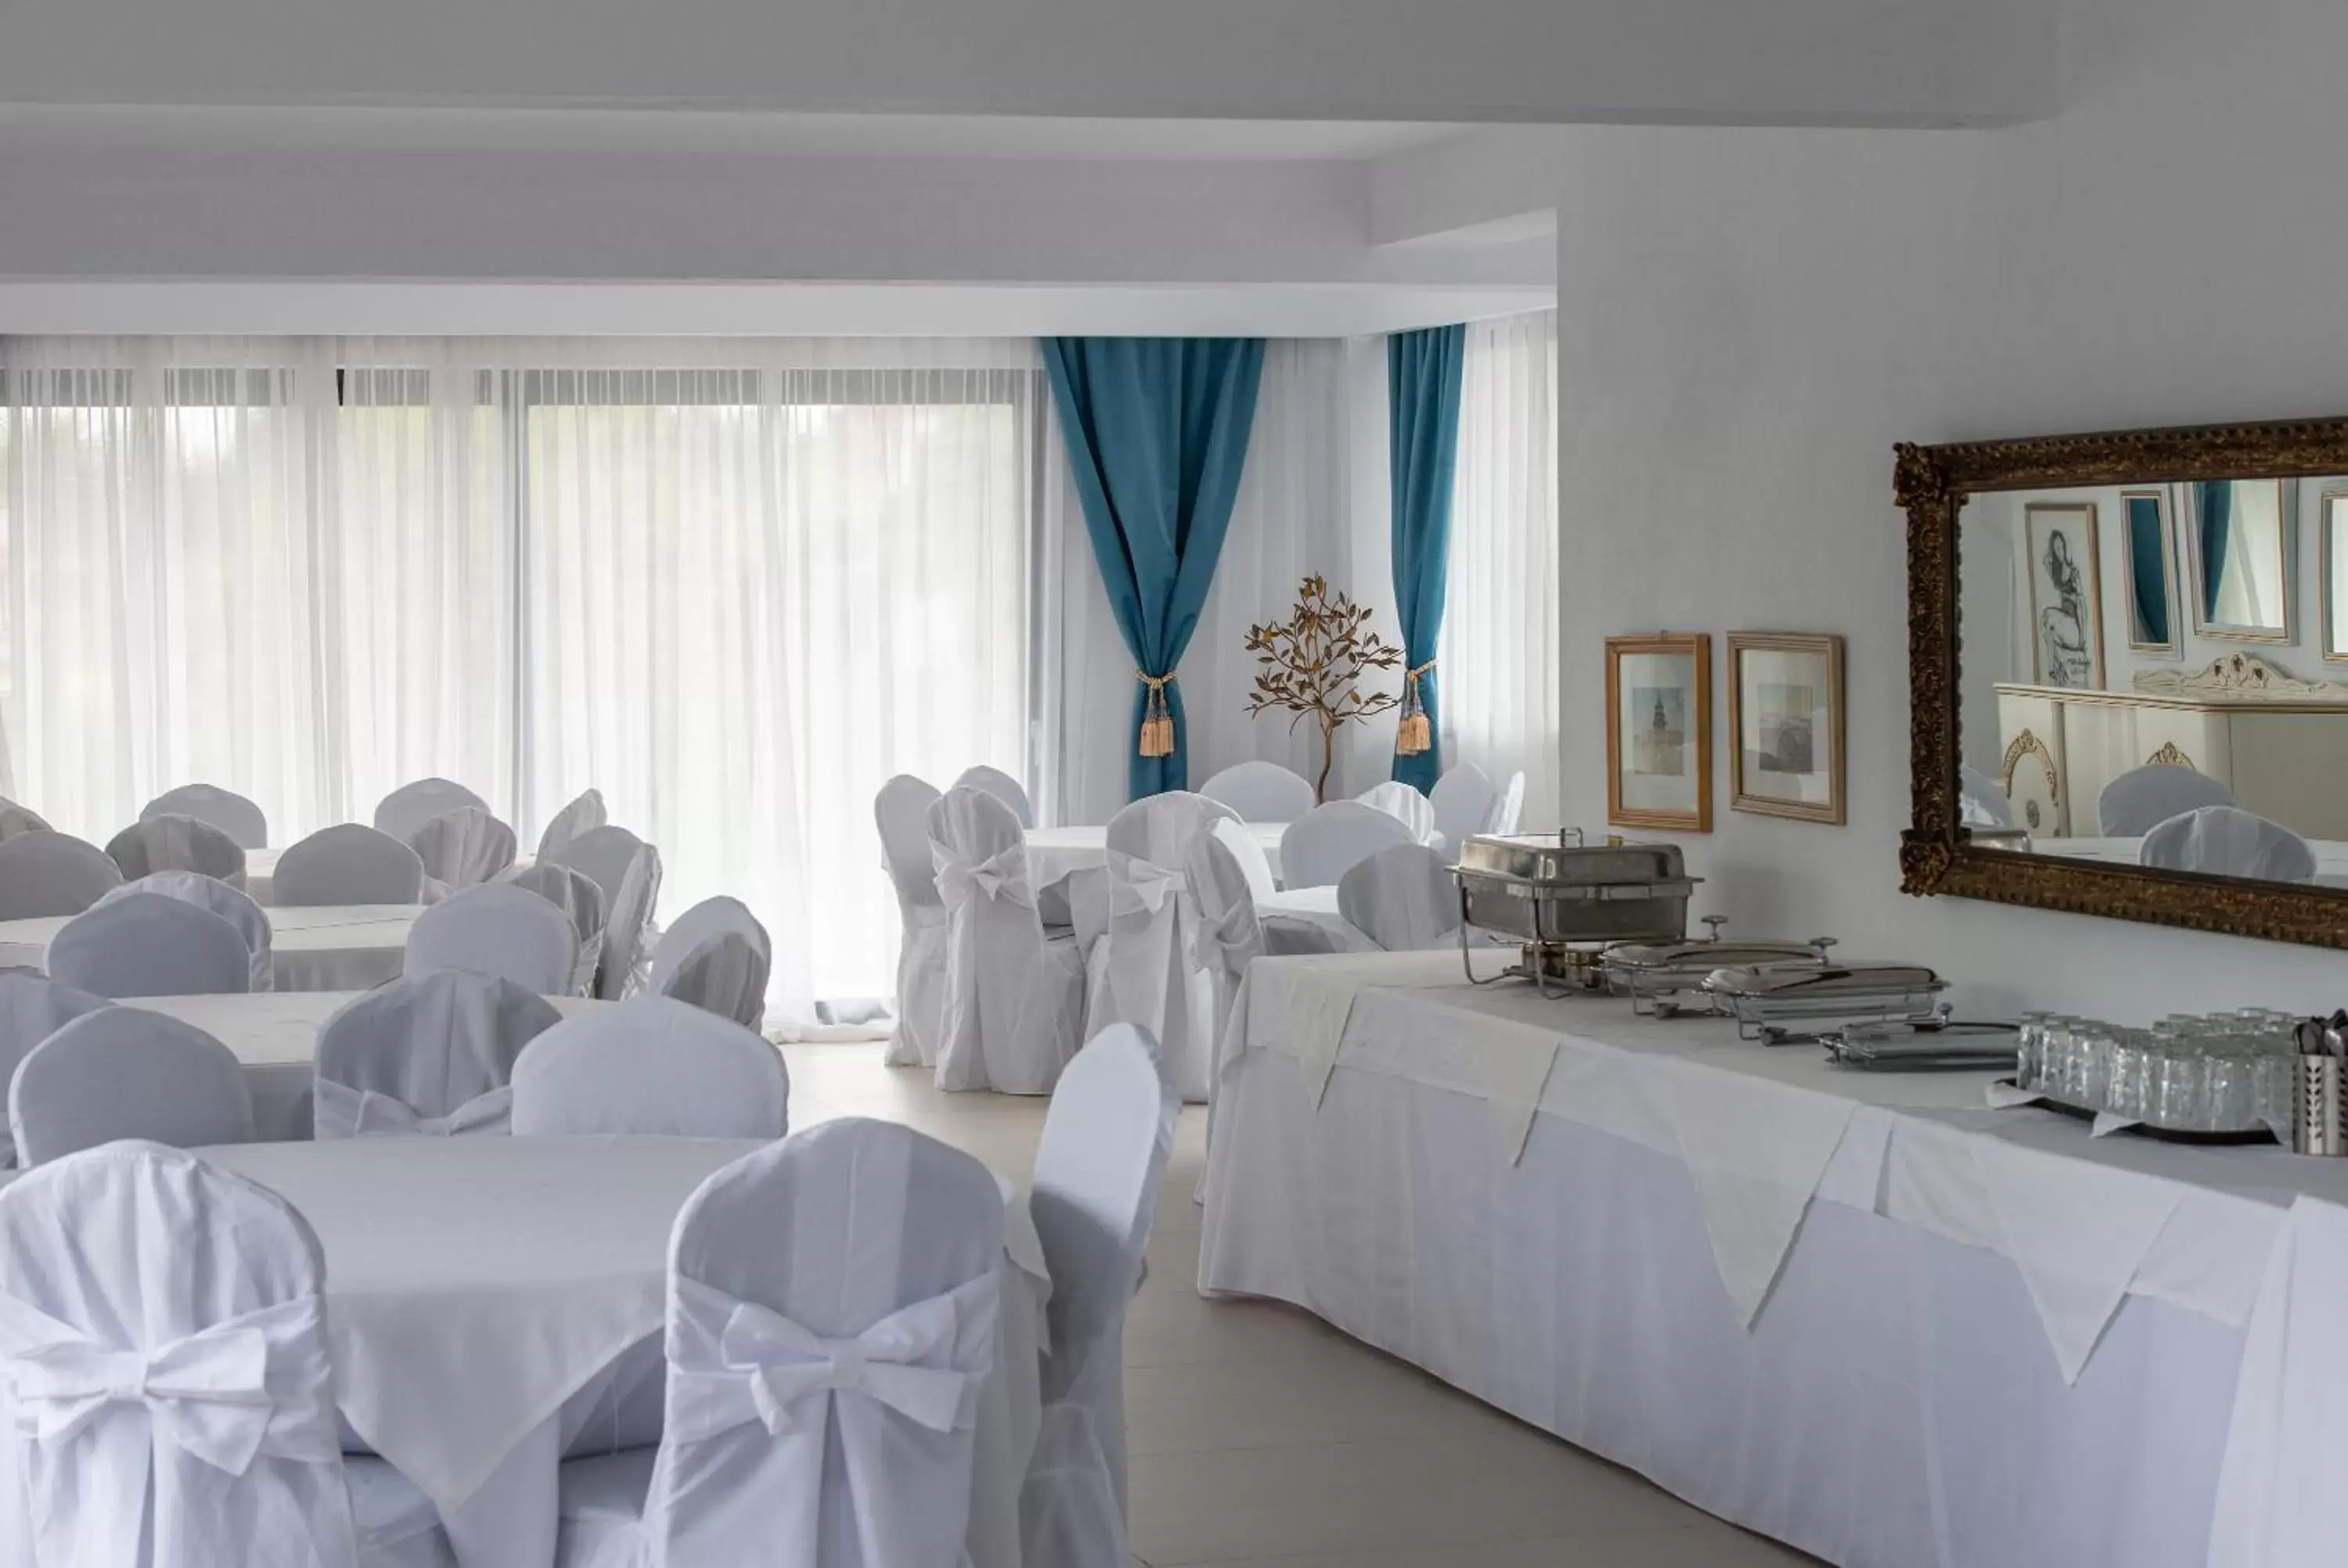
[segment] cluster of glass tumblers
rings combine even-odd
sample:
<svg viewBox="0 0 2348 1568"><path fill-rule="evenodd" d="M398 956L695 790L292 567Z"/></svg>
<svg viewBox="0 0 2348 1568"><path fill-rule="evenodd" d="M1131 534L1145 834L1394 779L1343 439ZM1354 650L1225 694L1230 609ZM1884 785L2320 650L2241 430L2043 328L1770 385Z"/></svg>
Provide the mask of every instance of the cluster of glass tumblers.
<svg viewBox="0 0 2348 1568"><path fill-rule="evenodd" d="M2229 1013L2171 1016L2147 1028L2124 1028L2095 1020L2054 1013L2025 1013L2017 1039L2017 1083L2065 1104L2180 1132L2229 1132L2290 1127L2299 1050L2294 1036L2298 1015L2250 1008Z"/></svg>

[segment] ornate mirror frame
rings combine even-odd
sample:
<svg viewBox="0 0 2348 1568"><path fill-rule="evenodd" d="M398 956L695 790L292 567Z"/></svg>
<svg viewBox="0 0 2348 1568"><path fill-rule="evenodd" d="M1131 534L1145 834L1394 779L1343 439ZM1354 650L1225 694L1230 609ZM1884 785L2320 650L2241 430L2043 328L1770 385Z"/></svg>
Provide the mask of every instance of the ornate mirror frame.
<svg viewBox="0 0 2348 1568"><path fill-rule="evenodd" d="M2304 478L2348 474L2348 417L1896 447L1895 494L1908 518L1912 821L1900 845L1903 892L1919 896L1947 895L2307 945L2348 948L2348 889L2305 887L2017 853L1976 845L1959 818L1960 741L1959 517L1967 497L1984 491L2117 486L2230 478Z"/></svg>

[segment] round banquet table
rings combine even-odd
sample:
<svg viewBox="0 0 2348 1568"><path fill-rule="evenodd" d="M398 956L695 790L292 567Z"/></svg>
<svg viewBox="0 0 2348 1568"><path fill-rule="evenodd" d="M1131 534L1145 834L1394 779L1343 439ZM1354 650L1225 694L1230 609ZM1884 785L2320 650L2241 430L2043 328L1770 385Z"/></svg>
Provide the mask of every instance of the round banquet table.
<svg viewBox="0 0 2348 1568"><path fill-rule="evenodd" d="M650 1137L437 1137L213 1146L201 1153L283 1195L310 1224L324 1252L327 1335L348 1449L382 1455L438 1507L464 1568L549 1568L554 1553L556 1476L561 1454L657 1442L658 1390L587 1419L614 1397L611 1373L632 1350L655 1367L664 1319L669 1235L681 1204L713 1171L761 1146L757 1142ZM1006 1184L1004 1293L997 1358L981 1398L969 1547L972 1568L1019 1568L1018 1497L1040 1419L1037 1358L1050 1283L1025 1197Z"/></svg>
<svg viewBox="0 0 2348 1568"><path fill-rule="evenodd" d="M270 909L275 988L279 991L349 991L371 989L401 974L407 933L422 906L377 905L303 907ZM0 965L46 968L46 945L70 917L47 917L0 922Z"/></svg>
<svg viewBox="0 0 2348 1568"><path fill-rule="evenodd" d="M1100 825L1033 829L1025 834L1031 886L1045 888L1076 872L1107 866L1106 827ZM1287 824L1248 824L1248 827L1264 851L1275 876L1280 873L1280 841Z"/></svg>
<svg viewBox="0 0 2348 1568"><path fill-rule="evenodd" d="M265 907L273 904L273 876L276 865L286 846L278 845L250 849L246 854L244 887L249 896ZM534 864L534 855L523 854L518 856L510 869L523 868Z"/></svg>
<svg viewBox="0 0 2348 1568"><path fill-rule="evenodd" d="M165 1014L197 1027L226 1045L240 1061L253 1103L256 1137L265 1141L307 1140L313 1133L312 1090L318 1029L341 1008L365 991L303 991L124 999L121 1004ZM549 997L557 1012L569 1016L606 1004L581 997Z"/></svg>

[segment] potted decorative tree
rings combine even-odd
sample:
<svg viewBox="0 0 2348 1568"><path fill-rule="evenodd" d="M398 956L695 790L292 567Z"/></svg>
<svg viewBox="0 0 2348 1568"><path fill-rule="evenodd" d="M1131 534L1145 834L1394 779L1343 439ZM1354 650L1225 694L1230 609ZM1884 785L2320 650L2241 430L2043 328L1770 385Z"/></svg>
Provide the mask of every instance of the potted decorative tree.
<svg viewBox="0 0 2348 1568"><path fill-rule="evenodd" d="M1292 712L1291 729L1309 717L1316 723L1322 740L1322 762L1315 785L1317 799L1325 800L1336 733L1343 725L1395 709L1400 700L1392 693L1365 693L1358 683L1368 671L1398 668L1403 650L1385 642L1368 624L1372 613L1343 592L1331 593L1323 577L1303 578L1298 600L1287 622L1250 627L1246 645L1262 665L1246 711L1251 715L1274 708Z"/></svg>

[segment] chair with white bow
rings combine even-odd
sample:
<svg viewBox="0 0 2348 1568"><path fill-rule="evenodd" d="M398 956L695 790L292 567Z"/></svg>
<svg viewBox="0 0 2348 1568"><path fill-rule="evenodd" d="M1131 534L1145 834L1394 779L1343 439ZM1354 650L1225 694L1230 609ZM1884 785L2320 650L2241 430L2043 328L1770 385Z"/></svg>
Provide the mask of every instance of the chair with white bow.
<svg viewBox="0 0 2348 1568"><path fill-rule="evenodd" d="M948 918L938 889L929 837L929 811L942 797L933 786L911 774L890 778L875 798L875 815L884 866L895 893L901 920L894 1001L895 1023L884 1057L888 1065L935 1067L943 1024L947 975Z"/></svg>
<svg viewBox="0 0 2348 1568"><path fill-rule="evenodd" d="M194 871L242 888L245 878L245 850L222 829L189 815L159 815L141 818L118 834L106 847L127 878L132 881L160 871Z"/></svg>
<svg viewBox="0 0 2348 1568"><path fill-rule="evenodd" d="M649 992L685 1001L753 1030L762 1027L771 966L771 941L764 927L738 899L718 895L691 907L664 933L652 956L647 983Z"/></svg>
<svg viewBox="0 0 2348 1568"><path fill-rule="evenodd" d="M1030 881L1024 833L1010 807L982 789L960 785L932 806L928 819L933 869L947 918L947 978L935 1079L941 1090L1047 1094L1080 1041L1086 983L1083 953L1072 937L1046 938Z"/></svg>
<svg viewBox="0 0 2348 1568"><path fill-rule="evenodd" d="M551 902L523 888L504 883L469 887L426 908L410 927L401 968L407 976L452 969L499 977L539 995L561 995L569 990L577 970L577 935L572 921Z"/></svg>
<svg viewBox="0 0 2348 1568"><path fill-rule="evenodd" d="M1519 831L1526 786L1526 775L1522 770L1516 770L1498 791L1489 812L1478 832L1489 835L1513 835ZM1447 846L1455 858L1460 846L1456 843Z"/></svg>
<svg viewBox="0 0 2348 1568"><path fill-rule="evenodd" d="M1216 1039L1214 974L1201 956L1201 912L1189 876L1193 848L1219 822L1231 817L1231 808L1200 795L1171 791L1132 803L1113 816L1107 830L1109 907L1108 932L1090 956L1086 1034L1089 1038L1113 1023L1132 1023L1159 1040L1170 1081L1183 1099L1202 1102L1208 1097Z"/></svg>
<svg viewBox="0 0 2348 1568"><path fill-rule="evenodd" d="M1387 845L1417 843L1410 829L1395 816L1357 801L1339 801L1318 806L1289 826L1282 834L1280 851L1282 881L1291 890L1335 886L1353 866Z"/></svg>
<svg viewBox="0 0 2348 1568"><path fill-rule="evenodd" d="M160 895L202 907L230 922L245 944L249 959L249 990L259 992L273 989L273 929L266 912L243 891L211 876L189 871L158 872L112 888L98 901L100 906L137 894Z"/></svg>
<svg viewBox="0 0 2348 1568"><path fill-rule="evenodd" d="M1317 804L1313 785L1294 771L1272 762L1258 759L1240 763L1220 770L1207 780L1197 792L1231 808L1247 824L1277 825L1297 820Z"/></svg>
<svg viewBox="0 0 2348 1568"><path fill-rule="evenodd" d="M429 820L445 813L467 807L486 809L488 803L471 790L444 778L428 777L399 786L386 795L377 804L373 815L373 826L405 843Z"/></svg>
<svg viewBox="0 0 2348 1568"><path fill-rule="evenodd" d="M506 1132L510 1129L511 1073L522 1050L562 1016L543 997L505 979L453 969L404 977L359 997L339 1009L319 1030L315 1056L314 1132L319 1141L380 1134L447 1135Z"/></svg>
<svg viewBox="0 0 2348 1568"><path fill-rule="evenodd" d="M2279 824L2231 806L2215 805L2192 810L2158 824L2145 835L2139 852L2139 864L2153 867L2276 882L2310 882L2315 877L2319 865L2307 841Z"/></svg>
<svg viewBox="0 0 2348 1568"><path fill-rule="evenodd" d="M482 807L466 806L445 812L427 821L408 835L407 842L417 854L428 882L437 886L444 894L485 884L510 866L516 858L517 842L513 829Z"/></svg>
<svg viewBox="0 0 2348 1568"><path fill-rule="evenodd" d="M954 780L954 787L970 786L983 790L1002 801L1012 809L1025 830L1035 827L1035 814L1031 800L1024 785L1007 773L987 764L976 764L966 769Z"/></svg>
<svg viewBox="0 0 2348 1568"><path fill-rule="evenodd" d="M1197 961L1209 974L1212 987L1207 1034L1212 1043L1206 1069L1210 1084L1220 1056L1220 1043L1241 984L1252 959L1266 955L1266 946L1250 881L1229 840L1217 832L1200 835L1191 846L1188 865L1190 886L1200 912L1195 942Z"/></svg>
<svg viewBox="0 0 2348 1568"><path fill-rule="evenodd" d="M654 918L664 867L658 849L625 828L608 825L587 831L561 848L553 861L580 871L594 881L604 895L605 920L594 995L604 999L617 999L635 990L639 962L647 951L647 933Z"/></svg>
<svg viewBox="0 0 2348 1568"><path fill-rule="evenodd" d="M16 1067L33 1049L67 1024L82 1016L112 1006L108 999L41 975L21 970L0 970L0 1081L12 1077ZM13 1136L0 1136L0 1169L13 1166L16 1162Z"/></svg>
<svg viewBox="0 0 2348 1568"><path fill-rule="evenodd" d="M1394 845L1375 854L1351 868L1338 883L1338 910L1343 918L1382 949L1395 951L1432 948L1457 945L1461 923L1458 886L1451 870L1439 852L1423 845Z"/></svg>
<svg viewBox="0 0 2348 1568"><path fill-rule="evenodd" d="M671 1246L665 1420L660 1447L570 1461L561 1468L558 1568L963 1568L966 1555L981 1395L994 1361L1004 1262L1004 1204L993 1173L967 1155L901 1125L854 1118L833 1121L745 1156L709 1177L678 1214Z"/></svg>
<svg viewBox="0 0 2348 1568"><path fill-rule="evenodd" d="M20 1163L33 1167L77 1151L122 1139L143 1139L186 1148L252 1141L253 1114L242 1069L233 1053L212 1036L177 1019L135 1008L109 1007L75 1018L31 1050L9 1082L9 1118Z"/></svg>
<svg viewBox="0 0 2348 1568"><path fill-rule="evenodd" d="M0 842L24 833L50 830L50 825L38 814L15 801L0 797Z"/></svg>
<svg viewBox="0 0 2348 1568"><path fill-rule="evenodd" d="M531 1041L513 1068L513 1130L518 1135L621 1134L772 1139L781 1137L788 1128L788 1079L780 1052L756 1033L717 1015L667 997L641 996L566 1018Z"/></svg>
<svg viewBox="0 0 2348 1568"><path fill-rule="evenodd" d="M1022 1502L1024 1557L1031 1568L1091 1568L1126 1563L1128 1504L1122 1345L1126 1310L1139 1285L1179 1109L1163 1085L1149 1041L1136 1030L1117 1027L1097 1037L1071 1063L1047 1112L1035 1163L1031 1209L1053 1283L1048 1312L1049 1348L1041 1363L1043 1419Z"/></svg>
<svg viewBox="0 0 2348 1568"><path fill-rule="evenodd" d="M0 838L0 921L80 914L123 880L118 866L103 850L77 837L40 827Z"/></svg>
<svg viewBox="0 0 2348 1568"><path fill-rule="evenodd" d="M51 939L45 962L51 976L95 994L111 998L245 993L251 987L252 955L235 926L206 907L157 893L139 892L107 899L67 922Z"/></svg>
<svg viewBox="0 0 2348 1568"><path fill-rule="evenodd" d="M184 816L201 821L227 834L239 846L249 851L263 847L269 842L266 817L259 806L247 797L212 784L195 783L173 788L149 801L140 811L140 821L167 816Z"/></svg>
<svg viewBox="0 0 2348 1568"><path fill-rule="evenodd" d="M342 824L309 835L283 850L272 875L272 899L278 907L416 904L420 900L423 879L422 861L405 841L366 825Z"/></svg>
<svg viewBox="0 0 2348 1568"><path fill-rule="evenodd" d="M1427 796L1415 786L1400 781L1387 780L1354 797L1357 802L1394 817L1408 830L1412 843L1431 844L1437 831L1434 809Z"/></svg>
<svg viewBox="0 0 2348 1568"><path fill-rule="evenodd" d="M2171 817L2205 806L2235 804L2235 799L2227 784L2191 767L2152 763L2119 774L2104 786L2097 798L2098 832L2105 836L2140 836Z"/></svg>
<svg viewBox="0 0 2348 1568"><path fill-rule="evenodd" d="M136 1141L88 1151L24 1175L0 1194L0 1253L10 1260L0 1287L0 1367L14 1410L0 1440L7 1495L0 1498L0 1557L11 1563L97 1568L213 1568L264 1564L304 1568L446 1568L455 1562L431 1504L381 1460L343 1458L324 1317L324 1263L316 1238L288 1204L252 1182L180 1151Z"/></svg>
<svg viewBox="0 0 2348 1568"><path fill-rule="evenodd" d="M565 989L570 995L590 995L601 958L602 938L605 921L605 901L601 888L586 874L551 861L540 861L507 872L497 879L501 884L521 887L551 902L572 922L579 944L572 984Z"/></svg>
<svg viewBox="0 0 2348 1568"><path fill-rule="evenodd" d="M1488 774L1474 764L1462 762L1444 772L1426 798L1433 814L1437 847L1455 856L1468 837L1487 831L1486 825L1498 799L1498 791Z"/></svg>
<svg viewBox="0 0 2348 1568"><path fill-rule="evenodd" d="M583 833L606 825L608 818L607 807L599 789L590 787L561 808L548 823L539 842L536 859L544 861L553 857L567 845Z"/></svg>

